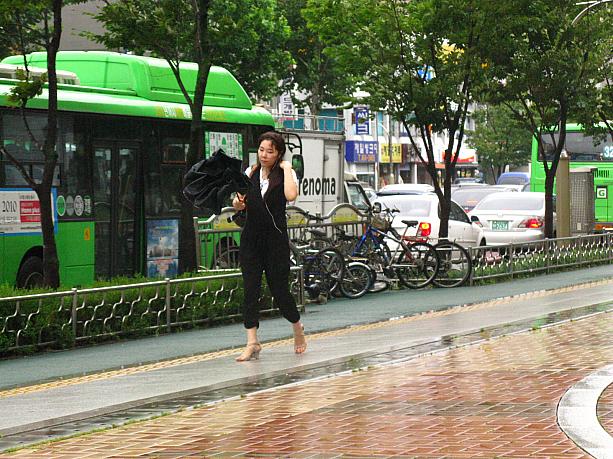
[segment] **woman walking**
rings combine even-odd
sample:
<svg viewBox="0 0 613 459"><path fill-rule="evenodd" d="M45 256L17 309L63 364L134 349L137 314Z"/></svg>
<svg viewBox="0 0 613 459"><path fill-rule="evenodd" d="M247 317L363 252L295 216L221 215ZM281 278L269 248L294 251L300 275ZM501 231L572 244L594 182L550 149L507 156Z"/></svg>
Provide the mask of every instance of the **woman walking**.
<svg viewBox="0 0 613 459"><path fill-rule="evenodd" d="M297 179L290 163L283 160L285 145L283 138L280 134L272 131L262 134L259 138L258 159L257 164L247 169L246 173L254 186L244 195L237 194L233 201L233 207L237 210L246 209L247 219L241 236L240 251L240 258L244 287L243 317L247 335L247 346L236 360L241 362L259 358L261 347L257 335L259 324L259 303L262 273L266 274L267 282L274 300L275 305L292 325L294 338L294 351L298 354L305 352L307 346L303 327L295 301L289 290L289 245L286 221L285 208L288 201L294 201L298 194Z"/></svg>

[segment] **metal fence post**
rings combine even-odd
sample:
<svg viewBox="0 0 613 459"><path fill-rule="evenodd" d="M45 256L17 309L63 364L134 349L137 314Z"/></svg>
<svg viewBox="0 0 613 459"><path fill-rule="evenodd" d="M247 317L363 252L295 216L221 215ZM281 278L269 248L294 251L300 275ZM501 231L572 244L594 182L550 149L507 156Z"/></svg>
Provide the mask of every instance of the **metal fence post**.
<svg viewBox="0 0 613 459"><path fill-rule="evenodd" d="M509 264L509 269L512 280L514 277L514 257L515 247L513 243L510 244Z"/></svg>
<svg viewBox="0 0 613 459"><path fill-rule="evenodd" d="M76 345L77 331L77 310L78 296L78 292L77 288L72 288L71 290L73 295L72 300L71 316L72 324L72 329L74 338L74 342Z"/></svg>
<svg viewBox="0 0 613 459"><path fill-rule="evenodd" d="M166 293L165 296L166 318L166 322L167 330L170 334L171 328L171 310L170 291L171 289L170 278L165 278L166 285L165 286Z"/></svg>
<svg viewBox="0 0 613 459"><path fill-rule="evenodd" d="M473 277L475 268L474 262L476 259L476 255L472 254L474 249L471 245L468 249L470 259L473 263L471 264L471 268L468 281L469 281L469 286L473 286L474 285L474 281Z"/></svg>

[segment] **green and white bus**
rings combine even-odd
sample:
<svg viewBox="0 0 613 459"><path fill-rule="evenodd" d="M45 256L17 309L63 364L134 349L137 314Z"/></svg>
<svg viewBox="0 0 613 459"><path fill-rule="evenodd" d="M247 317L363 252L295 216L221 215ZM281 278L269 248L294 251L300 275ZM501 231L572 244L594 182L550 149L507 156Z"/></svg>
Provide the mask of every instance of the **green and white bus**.
<svg viewBox="0 0 613 459"><path fill-rule="evenodd" d="M613 139L609 134L604 141L595 142L591 136L585 134L580 125L570 123L567 128L565 147L570 160L570 168L587 167L594 167L595 201L595 226L594 230L598 232L607 229L613 229ZM534 138L532 145L530 191L545 191L545 174L542 161L538 153L538 143ZM551 154L553 148L552 137L548 134L542 136L545 147L545 155ZM560 135L555 132L556 142Z"/></svg>
<svg viewBox="0 0 613 459"><path fill-rule="evenodd" d="M179 200L189 136L190 111L166 60L107 52L75 52L59 52L57 57L58 79L59 133L57 147L59 158L53 186L54 213L61 281L64 286L88 285L96 279L141 274L154 277L175 275L178 262L180 205ZM42 268L42 241L38 200L17 169L6 157L0 157L0 282L21 286ZM212 67L208 80L203 117L205 124L205 155L221 147L232 156L247 161L249 153L257 151L256 138L263 132L274 128L273 118L269 112L252 104L246 92L231 74L223 68ZM42 174L43 158L28 132L20 111L8 103L8 93L15 83L15 67L23 64L23 55L4 58L0 67L0 142L38 179ZM46 123L47 90L28 104L27 122L35 137L43 139ZM197 66L192 63L181 64L181 74L187 88L194 88ZM32 53L26 57L32 69L42 71L46 68L46 53Z"/></svg>

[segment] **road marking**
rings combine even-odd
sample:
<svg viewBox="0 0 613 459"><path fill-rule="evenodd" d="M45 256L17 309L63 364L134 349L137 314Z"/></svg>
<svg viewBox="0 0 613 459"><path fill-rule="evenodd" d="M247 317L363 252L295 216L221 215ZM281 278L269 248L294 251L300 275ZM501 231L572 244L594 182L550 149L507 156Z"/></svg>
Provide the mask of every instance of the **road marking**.
<svg viewBox="0 0 613 459"><path fill-rule="evenodd" d="M613 438L602 426L597 417L597 409L598 399L608 386L613 385L613 363L595 371L572 386L561 398L557 408L557 422L562 431L583 450L597 459L613 459Z"/></svg>

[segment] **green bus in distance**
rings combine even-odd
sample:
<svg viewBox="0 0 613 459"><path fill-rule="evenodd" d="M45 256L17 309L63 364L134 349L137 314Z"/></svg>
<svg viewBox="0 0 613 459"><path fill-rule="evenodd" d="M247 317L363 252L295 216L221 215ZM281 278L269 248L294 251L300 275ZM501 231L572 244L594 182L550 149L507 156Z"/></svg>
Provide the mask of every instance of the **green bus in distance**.
<svg viewBox="0 0 613 459"><path fill-rule="evenodd" d="M72 51L57 53L59 126L57 149L59 157L53 185L54 214L62 286L90 285L95 279L139 274L154 277L172 277L177 273L179 241L180 196L189 139L190 110L171 70L165 60L110 52ZM42 272L42 240L40 228L40 207L35 193L29 189L19 171L6 157L0 157L0 282L21 287L33 284ZM257 151L257 138L261 133L275 128L273 116L264 109L253 105L244 89L227 70L213 66L209 75L204 104L205 156L222 147L227 154L248 163L249 155ZM23 56L10 56L0 63L0 142L38 179L42 176L43 156L32 141L18 109L8 103L8 93L15 83L15 69L23 64ZM46 125L47 89L28 104L27 119L31 132L42 142ZM193 89L197 72L197 64L181 63L180 70L185 87ZM44 73L46 66L46 53L33 53L26 56L31 71ZM208 216L197 209L196 216Z"/></svg>
<svg viewBox="0 0 613 459"><path fill-rule="evenodd" d="M609 134L604 141L594 143L594 139L584 133L581 126L576 124L568 124L565 145L570 162L570 168L587 167L594 167L595 203L595 224L594 231L601 232L607 229L613 229L613 186L613 139ZM545 192L545 175L542 160L539 156L537 139L533 139L532 145L530 190ZM542 135L545 146L545 155L549 155L553 150L553 145L550 134ZM554 133L556 141L560 133Z"/></svg>

